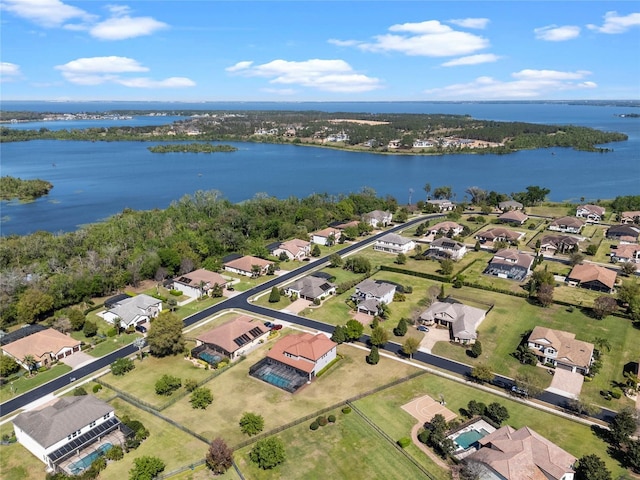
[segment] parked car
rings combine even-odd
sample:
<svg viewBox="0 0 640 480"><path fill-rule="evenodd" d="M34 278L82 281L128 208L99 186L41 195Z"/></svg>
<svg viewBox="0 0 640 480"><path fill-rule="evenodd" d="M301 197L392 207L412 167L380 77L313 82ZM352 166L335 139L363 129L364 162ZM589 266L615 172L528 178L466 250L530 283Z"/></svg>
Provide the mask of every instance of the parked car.
<svg viewBox="0 0 640 480"><path fill-rule="evenodd" d="M417 330L420 331L425 332L429 332L429 328L423 325L421 325L417 327Z"/></svg>
<svg viewBox="0 0 640 480"><path fill-rule="evenodd" d="M515 385L513 385L511 389L512 392L518 395L526 396L528 395L528 391L525 389L520 388Z"/></svg>
<svg viewBox="0 0 640 480"><path fill-rule="evenodd" d="M279 324L272 324L272 330L279 330L283 328L283 325Z"/></svg>
<svg viewBox="0 0 640 480"><path fill-rule="evenodd" d="M147 328L143 325L136 325L135 330L143 334L147 332Z"/></svg>
<svg viewBox="0 0 640 480"><path fill-rule="evenodd" d="M269 321L265 321L264 324L264 326L270 329L273 328L274 324L273 323Z"/></svg>

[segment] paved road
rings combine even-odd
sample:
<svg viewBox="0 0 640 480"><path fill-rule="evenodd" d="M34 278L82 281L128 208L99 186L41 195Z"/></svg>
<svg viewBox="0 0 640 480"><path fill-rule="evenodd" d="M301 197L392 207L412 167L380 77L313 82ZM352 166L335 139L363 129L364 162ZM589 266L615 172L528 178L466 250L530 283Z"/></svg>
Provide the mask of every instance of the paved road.
<svg viewBox="0 0 640 480"><path fill-rule="evenodd" d="M221 302L189 317L184 320L185 328L222 311L232 308L246 310L258 315L267 316L284 322L288 322L327 333L332 333L335 326L289 313L270 309L250 303L249 299L260 292L266 291L327 263L330 257L326 256L285 274L274 278L260 285ZM71 378L78 379L88 376L106 367L118 358L129 356L135 353L136 349L133 345L129 345L61 377L1 404L0 405L0 416L5 416L31 403L68 385ZM425 352L418 352L413 356L413 360L459 375L468 376L472 368L467 365ZM443 217L443 215L435 214L414 219L385 231L369 237L362 241L346 247L340 251L341 256L371 244L379 237L390 232L399 232L423 221ZM549 392L545 392L537 399L554 406L564 408L568 398ZM603 408L592 417L609 422L615 416L615 412ZM509 390L513 384L513 379L496 375L494 381ZM401 345L390 341L383 350L401 356ZM367 343L369 337L365 335L359 340L363 343Z"/></svg>

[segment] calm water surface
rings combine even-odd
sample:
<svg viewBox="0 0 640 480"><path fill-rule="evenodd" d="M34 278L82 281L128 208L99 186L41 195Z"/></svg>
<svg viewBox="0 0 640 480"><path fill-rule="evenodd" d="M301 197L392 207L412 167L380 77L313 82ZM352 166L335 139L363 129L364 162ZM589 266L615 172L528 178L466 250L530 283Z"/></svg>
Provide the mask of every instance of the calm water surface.
<svg viewBox="0 0 640 480"><path fill-rule="evenodd" d="M80 225L97 221L128 208L139 209L165 208L174 200L198 190L216 189L232 202L242 201L260 192L281 198L293 195L303 197L315 192L337 194L357 191L364 187L374 188L381 195L391 194L401 203L406 203L413 188L413 202L424 196L423 185L428 181L432 186L451 185L460 201L469 185L508 193L523 190L529 185L540 185L551 189L550 199L555 201L606 198L640 193L640 119L621 118L615 115L629 112L630 108L543 104L427 104L423 103L255 104L230 104L206 104L206 109L276 109L305 110L469 114L482 119L582 125L629 134L629 141L610 145L614 152L602 154L560 149L524 151L508 155L401 156L350 152L299 146L231 143L240 150L229 153L199 154L192 153L152 154L146 148L159 143L137 142L79 142L41 141L1 144L2 175L47 179L55 185L50 194L32 203L4 202L0 205L2 235L31 233L38 230L71 231ZM151 107L105 104L104 108L82 109L74 104L69 111L103 111L119 108L161 109L176 108L174 103ZM135 117L151 119L156 122L159 117ZM37 110L20 105L18 109Z"/></svg>

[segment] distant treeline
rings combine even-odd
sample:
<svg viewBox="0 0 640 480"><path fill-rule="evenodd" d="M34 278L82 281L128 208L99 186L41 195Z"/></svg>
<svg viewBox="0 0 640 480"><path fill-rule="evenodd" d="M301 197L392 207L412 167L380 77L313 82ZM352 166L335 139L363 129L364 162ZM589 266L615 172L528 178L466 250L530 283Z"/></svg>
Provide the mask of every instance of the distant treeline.
<svg viewBox="0 0 640 480"><path fill-rule="evenodd" d="M28 180L24 180L19 178L8 176L2 176L0 179L0 200L7 200L16 199L23 200L33 200L48 194L53 187L51 183L47 181L38 179Z"/></svg>
<svg viewBox="0 0 640 480"><path fill-rule="evenodd" d="M237 148L230 145L213 145L209 143L184 143L180 144L169 144L153 146L147 149L153 153L181 153L185 152L196 153L233 152L237 151Z"/></svg>

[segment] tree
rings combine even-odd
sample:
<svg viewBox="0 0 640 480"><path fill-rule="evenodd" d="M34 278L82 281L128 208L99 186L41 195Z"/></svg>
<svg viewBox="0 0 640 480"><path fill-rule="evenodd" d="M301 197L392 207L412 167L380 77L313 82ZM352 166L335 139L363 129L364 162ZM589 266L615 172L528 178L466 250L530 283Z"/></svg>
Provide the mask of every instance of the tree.
<svg viewBox="0 0 640 480"><path fill-rule="evenodd" d="M425 183L423 190L425 191L426 195L426 200L429 200L429 195L431 191L431 187L430 183Z"/></svg>
<svg viewBox="0 0 640 480"><path fill-rule="evenodd" d="M539 302L543 307L547 307L553 303L554 286L546 283L539 285L536 296Z"/></svg>
<svg viewBox="0 0 640 480"><path fill-rule="evenodd" d="M378 346L374 344L371 348L369 355L366 358L368 364L374 365L378 364L380 359Z"/></svg>
<svg viewBox="0 0 640 480"><path fill-rule="evenodd" d="M388 342L389 338L388 332L384 328L380 326L376 326L372 331L370 337L370 341L371 345L379 347L382 346Z"/></svg>
<svg viewBox="0 0 640 480"><path fill-rule="evenodd" d="M407 260L407 256L403 253L399 253L396 258L395 263L399 265L403 265L406 264Z"/></svg>
<svg viewBox="0 0 640 480"><path fill-rule="evenodd" d="M320 248L318 244L314 244L314 245L311 251L311 256L316 258L321 256L321 252Z"/></svg>
<svg viewBox="0 0 640 480"><path fill-rule="evenodd" d="M184 351L184 340L182 332L183 325L182 320L172 313L168 312L162 312L151 324L147 337L150 353L155 356L160 357L171 355L175 355Z"/></svg>
<svg viewBox="0 0 640 480"><path fill-rule="evenodd" d="M484 364L478 364L471 370L470 375L473 379L480 383L489 382L495 377L488 365Z"/></svg>
<svg viewBox="0 0 640 480"><path fill-rule="evenodd" d="M84 322L83 328L83 332L86 337L92 337L96 335L98 331L98 328L96 323L88 320Z"/></svg>
<svg viewBox="0 0 640 480"><path fill-rule="evenodd" d="M170 312L174 312L176 308L178 303L176 299L171 297L167 300Z"/></svg>
<svg viewBox="0 0 640 480"><path fill-rule="evenodd" d="M152 480L161 472L165 469L165 464L160 458L149 456L145 456L134 459L134 467L129 472L129 480Z"/></svg>
<svg viewBox="0 0 640 480"><path fill-rule="evenodd" d="M398 323L396 327L393 330L394 335L400 337L406 335L408 329L407 322L405 318L401 318Z"/></svg>
<svg viewBox="0 0 640 480"><path fill-rule="evenodd" d="M51 327L58 331L64 334L65 334L72 330L72 326L70 321L67 317L63 316L56 319Z"/></svg>
<svg viewBox="0 0 640 480"><path fill-rule="evenodd" d="M629 262L625 262L620 266L620 270L623 275L625 276L629 276L635 274L637 270L637 268L636 264Z"/></svg>
<svg viewBox="0 0 640 480"><path fill-rule="evenodd" d="M142 349L146 346L146 341L144 338L140 337L134 340L133 344L138 350L138 356L141 361L143 357L142 353Z"/></svg>
<svg viewBox="0 0 640 480"><path fill-rule="evenodd" d="M477 402L476 400L472 400L468 402L467 408L467 412L470 417L484 415L487 408L485 404L481 402Z"/></svg>
<svg viewBox="0 0 640 480"><path fill-rule="evenodd" d="M582 457L578 460L576 469L575 470L575 480L612 480L611 472L607 469L604 461L598 456L594 454L590 454Z"/></svg>
<svg viewBox="0 0 640 480"><path fill-rule="evenodd" d="M536 397L543 393L544 387L541 380L539 376L533 375L528 372L524 372L522 373L518 373L514 378L515 383L516 387L522 391L526 391L528 396L532 397Z"/></svg>
<svg viewBox="0 0 640 480"><path fill-rule="evenodd" d="M270 304L271 303L275 303L279 302L281 298L279 288L275 286L273 286L268 300Z"/></svg>
<svg viewBox="0 0 640 480"><path fill-rule="evenodd" d="M603 295L598 297L594 300L593 311L594 316L598 319L603 319L617 310L617 303L614 297Z"/></svg>
<svg viewBox="0 0 640 480"><path fill-rule="evenodd" d="M261 468L267 470L275 467L284 461L286 457L284 445L280 439L273 437L260 440L258 440L249 455L250 459Z"/></svg>
<svg viewBox="0 0 640 480"><path fill-rule="evenodd" d="M485 415L499 425L509 418L509 414L507 408L497 402L493 402L486 407Z"/></svg>
<svg viewBox="0 0 640 480"><path fill-rule="evenodd" d="M166 374L165 374L156 381L155 386L155 390L156 394L170 396L176 390L182 386L182 383L180 378Z"/></svg>
<svg viewBox="0 0 640 480"><path fill-rule="evenodd" d="M23 292L15 306L17 317L21 322L32 324L39 320L47 313L51 312L54 307L54 298L50 295L42 291L35 288L29 288Z"/></svg>
<svg viewBox="0 0 640 480"><path fill-rule="evenodd" d="M233 464L233 450L229 448L225 441L219 437L213 440L210 445L206 455L206 463L209 469L216 475L222 474L228 470Z"/></svg>
<svg viewBox="0 0 640 480"><path fill-rule="evenodd" d="M636 473L640 472L640 440L632 440L626 443L627 450L625 453L625 458L626 462Z"/></svg>
<svg viewBox="0 0 640 480"><path fill-rule="evenodd" d="M331 340L338 344L343 344L346 340L346 334L345 327L340 325L339 325L334 328L334 331L331 337Z"/></svg>
<svg viewBox="0 0 640 480"><path fill-rule="evenodd" d="M443 275L447 276L452 274L454 268L454 264L453 260L449 259L442 259L444 260L440 260L440 271Z"/></svg>
<svg viewBox="0 0 640 480"><path fill-rule="evenodd" d="M241 418L239 424L242 432L250 436L256 435L262 431L264 427L264 419L261 415L250 412L245 412Z"/></svg>
<svg viewBox="0 0 640 480"><path fill-rule="evenodd" d="M37 361L33 355L32 354L28 354L23 357L22 363L26 366L29 373L30 375L37 366Z"/></svg>
<svg viewBox="0 0 640 480"><path fill-rule="evenodd" d="M210 389L205 387L199 387L192 391L190 401L192 408L196 409L206 409L213 401L213 397L212 393Z"/></svg>
<svg viewBox="0 0 640 480"><path fill-rule="evenodd" d="M471 350L471 354L474 358L478 358L481 356L482 352L482 345L480 340L476 340L476 341L472 346Z"/></svg>
<svg viewBox="0 0 640 480"><path fill-rule="evenodd" d="M417 352L420 346L420 342L417 338L413 337L407 337L401 348L403 353L412 358L413 354Z"/></svg>
<svg viewBox="0 0 640 480"><path fill-rule="evenodd" d="M346 341L356 341L362 336L364 329L363 325L356 320L352 319L347 322L345 328L345 333Z"/></svg>
<svg viewBox="0 0 640 480"><path fill-rule="evenodd" d="M71 322L71 326L74 331L78 331L82 329L84 325L85 321L85 315L79 310L75 308L70 308L67 314L70 322Z"/></svg>
<svg viewBox="0 0 640 480"><path fill-rule="evenodd" d="M135 365L133 361L129 358L123 357L114 361L110 366L111 371L113 375L117 376L121 376L134 369Z"/></svg>
<svg viewBox="0 0 640 480"><path fill-rule="evenodd" d="M370 261L366 258L362 256L357 255L348 258L345 262L343 268L354 273L358 273L365 274L370 272L372 267Z"/></svg>
<svg viewBox="0 0 640 480"><path fill-rule="evenodd" d="M333 253L329 256L329 260L330 262L329 267L335 268L337 267L341 267L343 264L343 260L341 256L337 253Z"/></svg>
<svg viewBox="0 0 640 480"><path fill-rule="evenodd" d="M0 355L0 377L7 377L19 371L20 366L13 358L6 355Z"/></svg>
<svg viewBox="0 0 640 480"><path fill-rule="evenodd" d="M569 265L574 266L580 264L584 261L585 257L582 253L578 252L574 252L570 254L569 259Z"/></svg>
<svg viewBox="0 0 640 480"><path fill-rule="evenodd" d="M612 421L610 427L610 433L613 440L617 445L624 444L634 432L637 426L637 422L638 418L635 410L629 407L625 407L619 411Z"/></svg>

